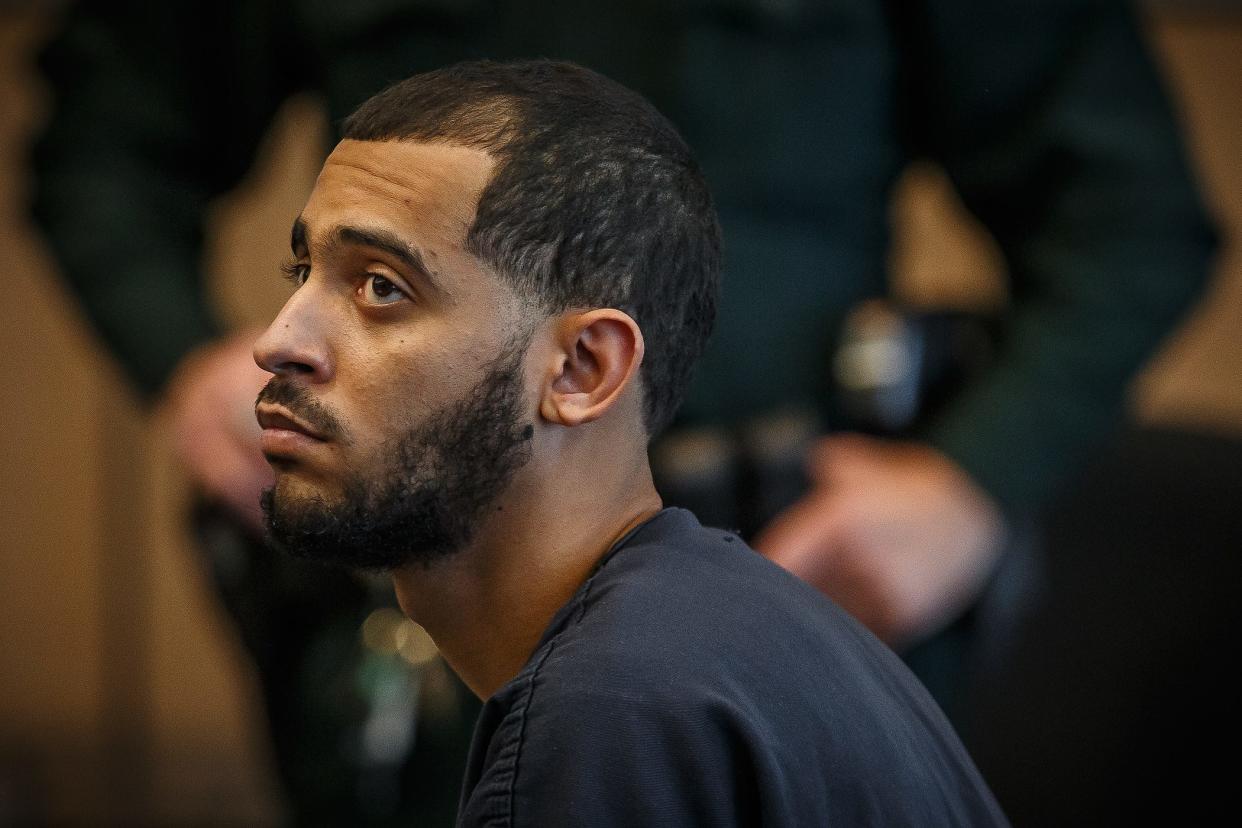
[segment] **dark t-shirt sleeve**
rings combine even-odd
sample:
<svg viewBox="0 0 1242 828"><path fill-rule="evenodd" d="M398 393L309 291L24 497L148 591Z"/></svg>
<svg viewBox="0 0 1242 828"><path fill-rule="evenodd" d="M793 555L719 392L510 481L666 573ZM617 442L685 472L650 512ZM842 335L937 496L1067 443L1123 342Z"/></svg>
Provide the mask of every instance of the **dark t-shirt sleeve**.
<svg viewBox="0 0 1242 828"><path fill-rule="evenodd" d="M745 737L735 733L727 711L704 706L699 698L692 709L669 697L636 697L617 688L548 687L536 681L518 750L514 752L510 824L516 828L564 826L707 825L718 826L759 824L756 785Z"/></svg>

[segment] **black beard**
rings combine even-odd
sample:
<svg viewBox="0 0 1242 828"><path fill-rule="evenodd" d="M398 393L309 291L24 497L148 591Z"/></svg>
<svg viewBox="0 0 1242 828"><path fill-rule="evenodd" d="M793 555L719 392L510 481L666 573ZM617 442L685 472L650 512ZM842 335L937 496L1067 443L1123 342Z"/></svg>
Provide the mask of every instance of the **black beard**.
<svg viewBox="0 0 1242 828"><path fill-rule="evenodd" d="M385 452L393 460L377 479L355 478L346 482L341 500L332 502L320 498L278 499L274 487L263 492L261 502L269 535L278 545L299 557L366 570L386 571L414 564L428 567L467 546L481 520L529 457L533 425L520 423L523 391L521 363L525 348L514 343L489 368L483 379L463 400L431 417L428 421L395 438Z"/></svg>

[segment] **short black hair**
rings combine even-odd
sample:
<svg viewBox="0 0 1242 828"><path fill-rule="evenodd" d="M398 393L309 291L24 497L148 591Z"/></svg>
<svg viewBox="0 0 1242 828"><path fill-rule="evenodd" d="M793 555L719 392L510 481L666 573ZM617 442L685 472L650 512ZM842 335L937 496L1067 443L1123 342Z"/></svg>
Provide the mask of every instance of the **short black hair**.
<svg viewBox="0 0 1242 828"><path fill-rule="evenodd" d="M708 187L690 151L673 126L640 95L592 71L570 63L540 60L511 62L469 61L399 81L365 102L344 122L343 138L368 141L409 140L451 143L484 150L497 160L493 176L481 195L466 246L550 314L576 307L618 307L631 315L642 329L647 349L642 368L645 428L652 437L670 422L685 394L694 364L702 353L714 323L721 262L720 231Z"/></svg>

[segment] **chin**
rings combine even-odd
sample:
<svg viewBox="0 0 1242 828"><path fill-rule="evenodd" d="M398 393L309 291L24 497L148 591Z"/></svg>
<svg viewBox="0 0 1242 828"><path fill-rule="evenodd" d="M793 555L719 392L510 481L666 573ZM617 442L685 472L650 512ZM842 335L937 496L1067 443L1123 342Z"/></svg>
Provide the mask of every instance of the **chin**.
<svg viewBox="0 0 1242 828"><path fill-rule="evenodd" d="M332 511L340 502L340 494L330 490L318 483L295 473L277 473L274 485L262 493L261 504L269 528L273 522L287 524L290 520L299 521L306 515L318 512Z"/></svg>
<svg viewBox="0 0 1242 828"><path fill-rule="evenodd" d="M273 497L278 505L290 504L331 503L338 501L341 496L339 488L328 485L322 478L307 473L300 469L285 469L276 471L274 486L272 487Z"/></svg>

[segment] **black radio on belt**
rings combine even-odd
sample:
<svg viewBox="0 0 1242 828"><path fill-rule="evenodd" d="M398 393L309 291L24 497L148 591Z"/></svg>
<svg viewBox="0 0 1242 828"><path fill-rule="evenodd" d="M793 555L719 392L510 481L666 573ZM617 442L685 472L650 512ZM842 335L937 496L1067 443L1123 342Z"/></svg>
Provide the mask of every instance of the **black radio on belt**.
<svg viewBox="0 0 1242 828"><path fill-rule="evenodd" d="M996 342L994 323L981 315L952 311L912 311L885 300L869 300L855 307L846 317L838 343L828 362L833 429L895 437L912 436L962 387L990 365ZM822 416L809 410L781 409L732 428L716 426L672 430L652 448L652 464L657 486L667 504L690 508L706 524L730 528L748 538L807 490L804 460L807 449L820 432Z"/></svg>

